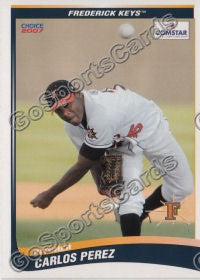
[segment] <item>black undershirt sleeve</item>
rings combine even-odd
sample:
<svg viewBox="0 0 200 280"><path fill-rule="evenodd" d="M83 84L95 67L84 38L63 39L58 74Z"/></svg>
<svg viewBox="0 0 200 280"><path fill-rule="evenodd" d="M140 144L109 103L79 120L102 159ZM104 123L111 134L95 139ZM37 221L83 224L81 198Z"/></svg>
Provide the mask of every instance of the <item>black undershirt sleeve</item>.
<svg viewBox="0 0 200 280"><path fill-rule="evenodd" d="M83 143L79 152L81 155L88 159L96 161L95 160L101 159L99 158L102 156L103 156L106 149L104 148L93 148L89 146L84 143Z"/></svg>

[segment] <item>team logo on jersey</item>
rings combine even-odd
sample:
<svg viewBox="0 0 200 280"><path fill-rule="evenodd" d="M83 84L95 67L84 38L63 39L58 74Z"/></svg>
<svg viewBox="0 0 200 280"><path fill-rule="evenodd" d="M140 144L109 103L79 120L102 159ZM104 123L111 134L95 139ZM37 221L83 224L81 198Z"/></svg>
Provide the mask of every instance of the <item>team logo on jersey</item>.
<svg viewBox="0 0 200 280"><path fill-rule="evenodd" d="M135 126L133 123L131 126L127 136L131 138L134 137L132 138L137 138L139 133L142 131L143 127L144 126L140 123L139 123Z"/></svg>
<svg viewBox="0 0 200 280"><path fill-rule="evenodd" d="M93 139L97 139L96 134L96 132L94 132L94 128L87 127L89 128L87 128L88 138Z"/></svg>

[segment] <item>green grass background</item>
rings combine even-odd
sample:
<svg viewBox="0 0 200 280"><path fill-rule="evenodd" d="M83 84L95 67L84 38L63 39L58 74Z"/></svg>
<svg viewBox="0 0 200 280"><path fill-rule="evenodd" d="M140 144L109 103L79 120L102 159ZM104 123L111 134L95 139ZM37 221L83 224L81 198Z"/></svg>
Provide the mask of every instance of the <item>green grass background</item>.
<svg viewBox="0 0 200 280"><path fill-rule="evenodd" d="M37 182L52 183L59 179L74 162L76 161L77 155L76 149L67 136L64 130L64 126L63 121L58 118L55 114L52 117L50 113L45 113L43 117L40 120L31 122L29 127L22 131L17 133L17 151L16 155L17 161L17 181L26 182ZM167 106L161 106L165 115L168 119L170 124L170 127L177 140L185 152L193 172L194 172L194 110L193 105L186 105L176 106L169 105ZM17 109L22 110L26 113L32 104L20 104ZM93 182L88 173L82 180L84 182ZM146 169L149 164L146 160L144 163L144 169Z"/></svg>
<svg viewBox="0 0 200 280"><path fill-rule="evenodd" d="M64 130L64 123L55 115L53 116L49 113L44 113L44 115L40 120L31 122L29 127L22 131L17 133L16 137L17 141L16 145L17 149L16 155L17 165L17 182L42 182L51 184L58 180L76 160L77 154L75 147L68 138ZM194 175L194 109L193 105L166 105L161 107L169 121L171 129L177 140L185 152L191 167ZM45 231L53 231L62 225L67 221L45 221L23 220L17 220L17 236L18 246L23 246L34 245L37 239L38 235ZM173 224L169 223L164 223L157 228L157 223L148 224L146 221L143 226L143 235L177 236L190 238L194 237L194 224L189 225L189 231L186 224L178 223ZM115 236L121 236L119 224L112 222L99 221L92 226L86 229L80 234L73 236L72 241L91 239ZM23 110L26 114L32 104L19 104L16 110ZM81 181L85 183L91 183L92 181L89 172ZM145 171L150 164L145 159L144 164Z"/></svg>
<svg viewBox="0 0 200 280"><path fill-rule="evenodd" d="M39 236L45 232L49 233L55 237L54 233L61 227L66 227L68 222L63 220L52 220L48 221L40 220L42 221L28 220L19 220L17 224L17 243L19 247L29 247L40 244L37 242ZM142 235L151 236L163 236L193 238L194 234L194 225L192 224L188 225L183 223L175 222L174 225L171 221L169 222L165 222L160 225L156 222L150 223L145 221L142 226ZM121 233L119 223L115 222L105 221L92 221L91 225L84 228L82 232L77 234L73 234L71 239L66 242L71 242L83 240L88 240L101 238L112 237L120 237ZM63 238L59 240L63 240L62 244L64 242Z"/></svg>

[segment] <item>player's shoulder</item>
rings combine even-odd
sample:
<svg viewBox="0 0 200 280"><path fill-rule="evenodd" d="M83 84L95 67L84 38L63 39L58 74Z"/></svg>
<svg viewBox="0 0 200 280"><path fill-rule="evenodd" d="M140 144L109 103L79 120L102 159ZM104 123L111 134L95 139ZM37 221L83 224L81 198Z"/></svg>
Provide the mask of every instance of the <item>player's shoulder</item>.
<svg viewBox="0 0 200 280"><path fill-rule="evenodd" d="M64 127L66 131L69 135L76 135L82 133L83 127L79 126L75 126L67 122L64 122Z"/></svg>
<svg viewBox="0 0 200 280"><path fill-rule="evenodd" d="M84 96L88 97L86 96L93 96L98 95L101 91L97 89L91 89L87 90L82 90L81 92Z"/></svg>
<svg viewBox="0 0 200 280"><path fill-rule="evenodd" d="M119 92L123 91L123 92L127 90L128 89L124 86L120 84L115 84L111 87L108 87L101 90L101 92L108 93L112 93L116 92L120 91Z"/></svg>
<svg viewBox="0 0 200 280"><path fill-rule="evenodd" d="M85 95L91 95L95 96L96 94L96 96L100 94L111 93L120 92L124 92L128 90L129 89L124 86L120 84L114 84L113 86L104 88L102 89L96 89L82 90L82 93Z"/></svg>

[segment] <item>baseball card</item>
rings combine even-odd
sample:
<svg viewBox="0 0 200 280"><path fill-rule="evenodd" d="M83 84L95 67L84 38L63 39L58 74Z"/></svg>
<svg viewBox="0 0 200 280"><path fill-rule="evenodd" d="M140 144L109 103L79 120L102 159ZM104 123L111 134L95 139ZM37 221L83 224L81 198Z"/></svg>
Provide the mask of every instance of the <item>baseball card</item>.
<svg viewBox="0 0 200 280"><path fill-rule="evenodd" d="M2 128L1 168L2 188L1 206L2 278L123 278L189 278L198 278L200 269L200 184L199 169L200 165L199 148L200 139L199 54L199 18L200 6L198 1L152 1L148 2L126 1L85 2L61 1L13 1L2 4L1 13L1 101L0 108Z"/></svg>

